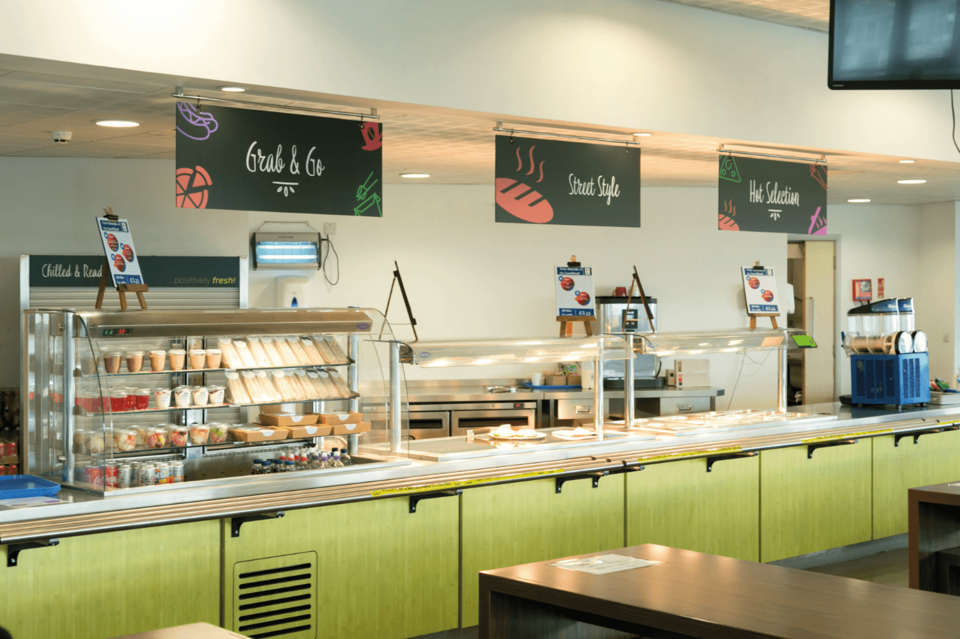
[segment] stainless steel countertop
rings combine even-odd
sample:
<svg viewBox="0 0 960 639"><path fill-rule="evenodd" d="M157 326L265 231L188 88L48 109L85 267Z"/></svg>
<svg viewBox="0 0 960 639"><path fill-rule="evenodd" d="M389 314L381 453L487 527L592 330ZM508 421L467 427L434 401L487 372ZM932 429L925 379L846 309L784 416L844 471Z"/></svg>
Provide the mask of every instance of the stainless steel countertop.
<svg viewBox="0 0 960 639"><path fill-rule="evenodd" d="M245 513L305 507L371 498L373 490L430 485L443 481L498 477L529 471L582 472L586 469L622 467L625 461L678 453L703 454L720 447L739 446L747 450L800 445L812 436L860 435L866 437L882 433L870 427L885 425L900 432L935 427L939 418L960 418L960 406L908 408L902 410L860 409L833 403L791 408L795 412L832 414L838 419L812 423L752 428L747 431L640 441L623 438L583 447L574 442L562 448L435 463L413 459L388 467L370 466L364 469L307 471L293 474L251 477L214 485L202 482L164 486L156 492L103 497L70 490L61 491L62 504L15 509L0 508L0 542L95 532L123 527L125 518L136 522L125 527L137 527L154 523L227 517Z"/></svg>

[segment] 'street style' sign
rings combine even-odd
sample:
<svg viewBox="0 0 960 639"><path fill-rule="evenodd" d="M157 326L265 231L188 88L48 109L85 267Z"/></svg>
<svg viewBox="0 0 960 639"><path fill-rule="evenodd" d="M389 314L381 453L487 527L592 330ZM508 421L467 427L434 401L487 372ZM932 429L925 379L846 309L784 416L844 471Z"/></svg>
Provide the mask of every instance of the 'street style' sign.
<svg viewBox="0 0 960 639"><path fill-rule="evenodd" d="M640 227L640 148L500 136L496 140L495 154L496 196L496 222L619 227Z"/></svg>
<svg viewBox="0 0 960 639"><path fill-rule="evenodd" d="M827 235L827 167L823 165L776 161L730 156L719 156L719 202L718 229L725 231L746 231L822 235Z"/></svg>
<svg viewBox="0 0 960 639"><path fill-rule="evenodd" d="M348 215L382 217L382 130L380 124L289 114L195 105L181 102L176 105L176 205L181 208L201 208Z"/></svg>
<svg viewBox="0 0 960 639"><path fill-rule="evenodd" d="M115 288L121 284L134 285L143 285L144 281L141 273L139 256L135 251L129 225L126 219L111 220L106 218L97 218L98 228L110 270L111 280Z"/></svg>

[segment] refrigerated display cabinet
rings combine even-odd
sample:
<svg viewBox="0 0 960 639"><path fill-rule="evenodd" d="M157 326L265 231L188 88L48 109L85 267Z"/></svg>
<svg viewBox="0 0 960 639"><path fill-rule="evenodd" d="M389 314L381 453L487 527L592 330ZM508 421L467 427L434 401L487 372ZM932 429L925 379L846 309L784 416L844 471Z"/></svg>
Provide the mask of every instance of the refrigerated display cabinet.
<svg viewBox="0 0 960 639"><path fill-rule="evenodd" d="M81 490L110 494L175 489L181 467L184 482L232 482L252 473L255 459L274 460L301 448L318 452L327 442L347 449L358 467L374 463L395 463L406 458L406 386L403 377L393 380L385 368L394 341L387 320L375 309L322 309L86 312L33 310L24 312L23 410L26 431L24 456L26 471ZM153 463L157 482L141 480L139 469ZM335 415L326 422L344 420L342 424L311 423L314 415ZM302 471L301 473L350 471L348 467ZM170 482L160 470L168 463ZM392 427L399 431L392 437L386 430Z"/></svg>

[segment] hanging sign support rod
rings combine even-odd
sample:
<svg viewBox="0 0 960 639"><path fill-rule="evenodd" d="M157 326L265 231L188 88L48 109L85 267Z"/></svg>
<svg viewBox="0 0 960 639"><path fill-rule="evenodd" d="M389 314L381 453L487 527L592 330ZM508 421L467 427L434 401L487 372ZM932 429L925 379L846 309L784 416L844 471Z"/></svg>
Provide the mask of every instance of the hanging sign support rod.
<svg viewBox="0 0 960 639"><path fill-rule="evenodd" d="M498 132L514 134L523 134L568 139L601 142L616 144L624 144L634 146L640 146L639 142L613 139L600 138L580 136L565 134L508 129L502 128L502 123L498 123L497 127L493 128L493 131Z"/></svg>
<svg viewBox="0 0 960 639"><path fill-rule="evenodd" d="M796 161L820 163L827 164L826 156L821 154L819 158L807 157L803 157L769 154L727 149L721 144L717 151L718 153L730 155L737 155L776 158L780 159Z"/></svg>
<svg viewBox="0 0 960 639"><path fill-rule="evenodd" d="M376 109L372 109L370 114L320 109L305 107L261 103L223 98L216 98L184 94L182 87L177 87L177 91L170 95L171 97L182 100L193 100L210 102L215 103L225 103L248 106L259 107L264 107L274 109L332 115L344 116L375 120L381 119L376 113Z"/></svg>

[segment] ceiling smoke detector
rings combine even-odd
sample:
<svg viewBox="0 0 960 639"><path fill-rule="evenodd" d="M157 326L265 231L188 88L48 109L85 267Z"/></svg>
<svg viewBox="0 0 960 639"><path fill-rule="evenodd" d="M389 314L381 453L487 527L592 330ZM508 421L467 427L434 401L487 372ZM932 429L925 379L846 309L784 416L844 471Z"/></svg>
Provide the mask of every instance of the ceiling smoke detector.
<svg viewBox="0 0 960 639"><path fill-rule="evenodd" d="M72 137L72 132L68 131L55 131L50 133L55 144L68 144Z"/></svg>

